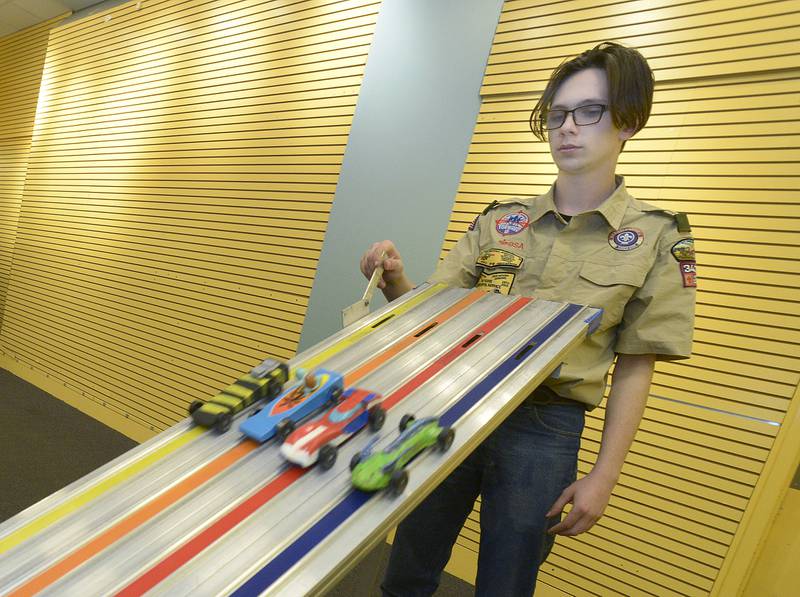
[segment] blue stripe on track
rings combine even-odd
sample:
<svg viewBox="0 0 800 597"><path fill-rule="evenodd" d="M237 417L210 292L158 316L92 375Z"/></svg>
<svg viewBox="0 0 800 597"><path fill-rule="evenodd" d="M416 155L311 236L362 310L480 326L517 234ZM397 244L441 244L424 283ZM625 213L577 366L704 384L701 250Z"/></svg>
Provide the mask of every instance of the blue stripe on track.
<svg viewBox="0 0 800 597"><path fill-rule="evenodd" d="M344 499L284 550L250 578L231 595L234 597L256 596L261 594L328 536L375 495L354 489ZM440 422L444 425L452 425L500 382L530 357L536 354L543 344L551 337L578 312L584 307L570 303L544 327L524 344L534 346L523 358L517 359L518 350L497 367L483 380L440 417Z"/></svg>
<svg viewBox="0 0 800 597"><path fill-rule="evenodd" d="M539 348L579 311L584 307L570 303L544 327L525 343L524 347L529 345L533 347L524 358L516 359L520 351L516 352L497 367L460 400L440 416L440 424L444 426L451 426L515 369L525 362L529 356L536 354Z"/></svg>
<svg viewBox="0 0 800 597"><path fill-rule="evenodd" d="M238 597L259 595L269 587L279 578L319 543L372 498L373 494L354 489L343 500L314 525L234 592L232 596Z"/></svg>

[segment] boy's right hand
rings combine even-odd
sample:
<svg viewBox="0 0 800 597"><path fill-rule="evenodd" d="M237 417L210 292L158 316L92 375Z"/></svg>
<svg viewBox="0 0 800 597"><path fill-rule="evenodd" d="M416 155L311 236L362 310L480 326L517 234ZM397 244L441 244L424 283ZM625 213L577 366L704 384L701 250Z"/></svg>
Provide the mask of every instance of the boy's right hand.
<svg viewBox="0 0 800 597"><path fill-rule="evenodd" d="M373 244L363 255L360 262L360 269L363 275L368 279L370 279L375 268L379 265L381 256L385 250L386 256L383 262L383 266L384 270L382 278L378 283L379 289L384 289L389 285L393 285L405 279L403 261L392 241L388 240L384 240Z"/></svg>

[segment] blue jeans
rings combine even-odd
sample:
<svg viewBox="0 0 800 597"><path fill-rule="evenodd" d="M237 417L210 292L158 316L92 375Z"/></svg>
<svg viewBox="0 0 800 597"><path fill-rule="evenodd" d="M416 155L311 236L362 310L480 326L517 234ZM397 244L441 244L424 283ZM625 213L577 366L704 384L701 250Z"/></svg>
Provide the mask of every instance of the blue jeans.
<svg viewBox="0 0 800 597"><path fill-rule="evenodd" d="M480 526L481 531L476 590L478 596L529 596L533 593L539 568L551 550L555 538L545 532L560 519L560 514L548 519L544 516L566 486L576 479L578 453L585 415L584 405L574 401L544 396L538 391L522 404L443 481L399 526L382 587L384 595L399 597L431 596L438 586L442 570L449 559L453 545L479 493L481 497Z"/></svg>

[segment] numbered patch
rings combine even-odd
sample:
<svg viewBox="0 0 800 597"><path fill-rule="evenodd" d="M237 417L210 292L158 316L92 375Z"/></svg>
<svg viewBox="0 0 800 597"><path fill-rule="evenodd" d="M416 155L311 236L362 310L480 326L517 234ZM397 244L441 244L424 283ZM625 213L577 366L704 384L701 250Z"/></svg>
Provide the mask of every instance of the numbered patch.
<svg viewBox="0 0 800 597"><path fill-rule="evenodd" d="M478 280L475 287L481 290L508 295L513 284L516 274L502 272L504 273L483 273Z"/></svg>
<svg viewBox="0 0 800 597"><path fill-rule="evenodd" d="M529 217L525 212L519 211L518 212L507 214L496 220L496 229L498 233L504 236L517 234L523 231L528 227L530 222Z"/></svg>
<svg viewBox="0 0 800 597"><path fill-rule="evenodd" d="M690 287L696 287L696 262L693 260L688 260L684 261L679 261L679 265L682 277L683 287L687 288Z"/></svg>
<svg viewBox="0 0 800 597"><path fill-rule="evenodd" d="M486 268L503 267L510 267L519 269L523 262L523 258L502 249L493 248L483 251L480 255L476 263L478 265Z"/></svg>
<svg viewBox="0 0 800 597"><path fill-rule="evenodd" d="M686 238L680 240L673 245L671 249L671 253L676 260L680 262L689 261L695 261L695 253L693 239L691 238Z"/></svg>
<svg viewBox="0 0 800 597"><path fill-rule="evenodd" d="M619 251L629 251L637 248L642 244L644 237L644 233L639 228L624 228L610 233L608 237L608 241L611 247Z"/></svg>

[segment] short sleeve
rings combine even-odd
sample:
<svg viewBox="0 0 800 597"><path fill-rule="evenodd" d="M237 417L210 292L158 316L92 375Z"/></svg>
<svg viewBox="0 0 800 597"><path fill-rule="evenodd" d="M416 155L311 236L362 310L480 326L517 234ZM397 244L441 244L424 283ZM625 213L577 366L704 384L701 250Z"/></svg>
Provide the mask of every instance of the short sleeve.
<svg viewBox="0 0 800 597"><path fill-rule="evenodd" d="M690 356L693 336L696 288L693 240L686 233L679 233L674 225L662 234L655 261L643 284L634 294L625 307L615 346L615 352L623 354L655 354L658 360L682 359Z"/></svg>
<svg viewBox="0 0 800 597"><path fill-rule="evenodd" d="M456 244L447 254L444 259L440 260L434 273L428 280L432 283L442 283L450 286L468 288L474 287L477 278L476 271L476 263L479 253L480 220L484 217L478 216L470 227L469 231L462 236Z"/></svg>

